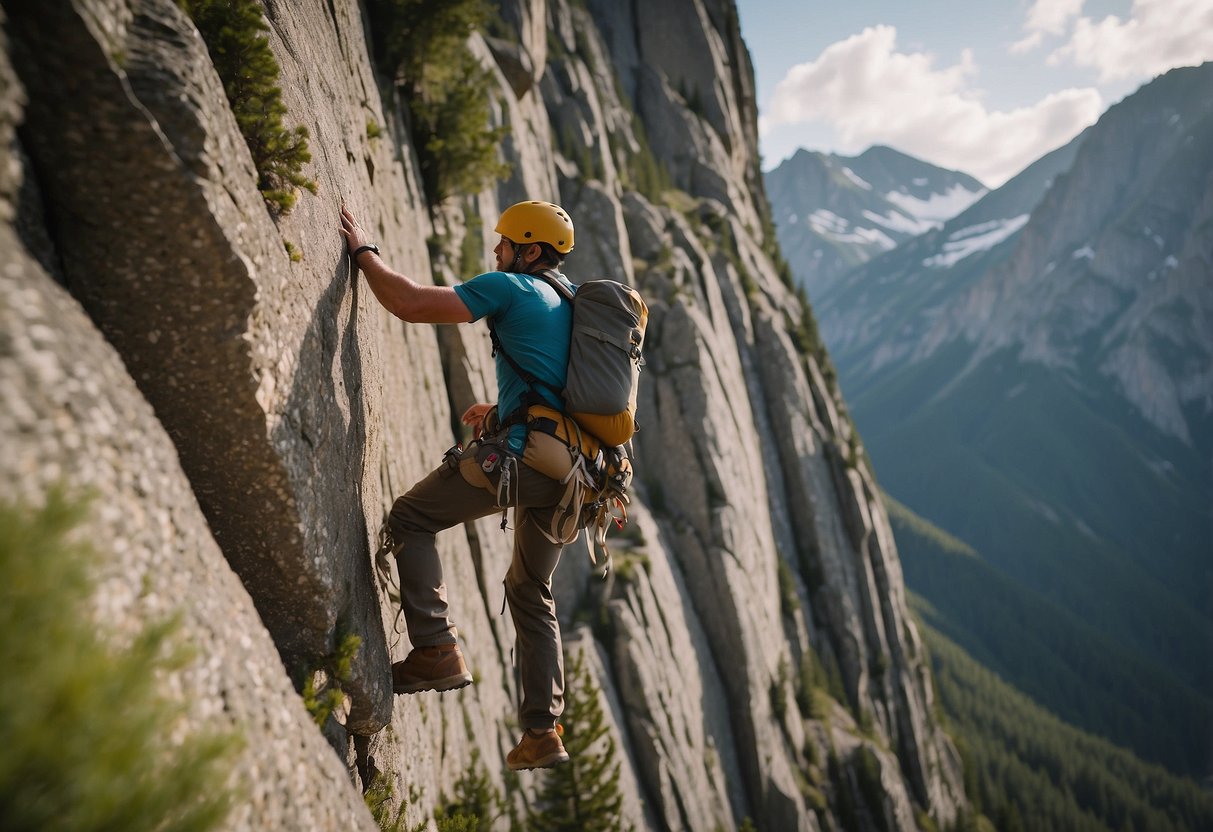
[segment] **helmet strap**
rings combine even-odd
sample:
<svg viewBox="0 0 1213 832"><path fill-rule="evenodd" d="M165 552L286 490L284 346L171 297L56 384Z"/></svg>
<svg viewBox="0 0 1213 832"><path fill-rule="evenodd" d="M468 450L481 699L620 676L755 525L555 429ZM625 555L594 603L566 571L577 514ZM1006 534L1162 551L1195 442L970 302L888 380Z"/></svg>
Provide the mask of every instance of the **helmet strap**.
<svg viewBox="0 0 1213 832"><path fill-rule="evenodd" d="M517 267L522 256L522 247L512 241L511 244L514 248L515 253L513 258L507 271L513 273L517 273Z"/></svg>

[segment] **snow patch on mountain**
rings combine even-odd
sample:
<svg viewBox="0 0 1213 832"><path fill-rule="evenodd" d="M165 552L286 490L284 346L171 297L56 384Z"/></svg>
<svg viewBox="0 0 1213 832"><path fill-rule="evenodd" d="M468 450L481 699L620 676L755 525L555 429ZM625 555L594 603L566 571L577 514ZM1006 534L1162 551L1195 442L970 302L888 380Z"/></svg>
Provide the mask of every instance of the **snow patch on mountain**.
<svg viewBox="0 0 1213 832"><path fill-rule="evenodd" d="M841 171L849 180L859 187L865 190L872 190L872 185L854 173L854 171L849 168L844 166Z"/></svg>
<svg viewBox="0 0 1213 832"><path fill-rule="evenodd" d="M875 245L884 250L895 248L896 242L879 229L854 226L847 220L826 209L817 209L808 219L808 224L812 230L823 237L839 242L856 243L863 245Z"/></svg>
<svg viewBox="0 0 1213 832"><path fill-rule="evenodd" d="M972 191L959 184L955 184L943 193L933 193L925 200L906 193L895 191L885 194L885 199L917 219L930 222L942 223L959 214L987 193L986 189Z"/></svg>
<svg viewBox="0 0 1213 832"><path fill-rule="evenodd" d="M1021 229L1028 222L1029 214L1022 214L1013 218L995 220L964 228L950 234L940 253L923 260L923 266L930 268L950 268L961 260L972 255L989 249L1002 242Z"/></svg>
<svg viewBox="0 0 1213 832"><path fill-rule="evenodd" d="M864 210L861 216L892 231L914 235L918 235L940 227L941 222L917 219L895 212L891 212L886 215L881 215L869 210Z"/></svg>
<svg viewBox="0 0 1213 832"><path fill-rule="evenodd" d="M849 226L849 222L828 209L817 209L808 218L808 224L816 233L828 235L845 233Z"/></svg>

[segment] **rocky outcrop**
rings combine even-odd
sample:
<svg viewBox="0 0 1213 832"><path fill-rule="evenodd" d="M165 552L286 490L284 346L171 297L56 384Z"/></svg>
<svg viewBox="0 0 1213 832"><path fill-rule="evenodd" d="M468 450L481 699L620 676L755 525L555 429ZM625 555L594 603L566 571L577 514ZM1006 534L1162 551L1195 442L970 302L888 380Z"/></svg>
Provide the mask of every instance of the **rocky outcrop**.
<svg viewBox="0 0 1213 832"><path fill-rule="evenodd" d="M280 234L256 191L252 163L200 36L175 3L132 3L121 11L57 4L32 12L13 9L11 29L31 101L22 131L53 224L67 284L120 355L177 445L183 466L220 545L251 591L291 673L304 675L310 659L331 651L339 619L347 630L361 632L378 618L367 559L335 554L363 550L368 535L362 496L364 443L345 440L375 431L365 420L356 320L350 321L348 273L331 251L326 257L337 270L326 284L301 294ZM384 680L388 660L381 639L360 651L350 688L359 692L352 720L373 731L387 722L392 705ZM319 470L342 471L356 487L317 492L312 486ZM340 147L348 137L317 128L314 141ZM299 234L303 256L321 257L310 234ZM328 390L315 396L314 383Z"/></svg>
<svg viewBox="0 0 1213 832"><path fill-rule="evenodd" d="M388 673L389 649L407 652L391 630L395 614L373 579L370 543L384 512L384 486L399 492L424 473L451 440L438 347L432 331L394 325L352 277L332 229L336 199L346 197L370 227L392 228L382 245L402 267L425 262L426 212L418 206L417 187L388 141L368 138L367 120L386 123L365 49L361 46L362 20L353 6L339 20L295 6L268 10L291 111L308 113L320 191L331 199L322 207L305 198L291 215L274 222L257 191L252 164L199 35L175 3L146 2L114 8L85 4L12 10L9 24L32 101L65 100L64 108L27 109L21 136L50 215L64 280L116 350L171 437L215 538L246 586L296 686L350 633L363 638L346 689L351 706L333 740L345 756L350 734L370 737L394 720ZM457 613L467 651L478 660L494 720L510 709L508 666L488 622L485 603ZM302 103L322 94L306 82L316 64L342 68L342 89L327 109ZM448 553L452 582L476 587L466 541ZM393 756L369 743L359 756L363 774L371 773L370 757L385 771ZM484 726L484 755L496 757L506 740L498 727ZM442 775L442 765L430 765L409 783L420 788ZM447 756L449 770L458 772L469 758L467 750ZM428 726L415 720L397 736L414 738ZM292 241L304 259L293 265L283 243ZM409 368L384 384L384 367ZM408 795L401 765L396 794Z"/></svg>
<svg viewBox="0 0 1213 832"><path fill-rule="evenodd" d="M198 637L225 644L236 621L282 657L266 663L278 701L317 669L349 633L363 640L345 689L350 702L324 732L363 789L385 773L411 824L432 811L478 755L498 789L507 783L498 762L513 741L512 625L497 615L510 544L493 517L439 537L455 617L477 684L454 697L390 697L387 664L406 653L387 585L376 579L371 555L384 510L455 441L452 414L495 391L484 329L405 326L386 315L348 267L333 219L343 199L378 236L388 263L420 279L466 280L450 251L489 251L495 212L523 196L559 199L578 221L578 245L567 270L574 279L602 274L636 283L651 302L632 531L617 543L619 569L606 585L590 578L583 551L570 547L557 578L561 619L598 622L569 641L590 652L621 749L625 816L639 828L733 829L749 817L764 829L831 829L838 806L864 801L863 772L877 771L884 798L867 808L871 828L913 830L915 808L948 824L963 801L958 761L932 716L930 679L905 605L895 549L871 474L857 458L845 407L814 352L790 337L804 310L773 264L757 155L752 72L729 2L626 4L504 1L495 39L472 37L471 50L496 77L494 118L511 129L501 151L513 170L496 189L441 206L425 206L394 94L380 92L357 3L265 3L290 119L309 128L317 195L303 194L289 216L271 216L257 192L252 164L198 34L171 0L59 0L48 4L7 3L21 80L32 92L19 142L50 221L22 229L27 248L41 234L52 243L61 280L126 366L129 380L95 394L140 402L157 440L138 450L149 466L180 458L176 489L198 503L206 522L171 517L158 526L176 548L150 551L221 551L247 591L266 630L233 616ZM240 595L236 583L208 598L165 596L202 622ZM669 170L673 187L643 197L636 189L645 154ZM357 803L355 790L332 784L332 808ZM17 310L13 332L35 332L39 318ZM837 674L832 700L814 666ZM41 400L33 383L5 402ZM525 802L535 780L525 777L511 799ZM259 826L255 811L234 825ZM29 441L16 427L5 441Z"/></svg>

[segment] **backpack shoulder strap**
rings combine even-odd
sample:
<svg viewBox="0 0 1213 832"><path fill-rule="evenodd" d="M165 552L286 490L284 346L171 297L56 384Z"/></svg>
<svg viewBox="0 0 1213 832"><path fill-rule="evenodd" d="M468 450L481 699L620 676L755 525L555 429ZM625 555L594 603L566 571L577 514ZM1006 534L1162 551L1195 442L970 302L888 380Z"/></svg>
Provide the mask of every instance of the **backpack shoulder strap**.
<svg viewBox="0 0 1213 832"><path fill-rule="evenodd" d="M561 297L570 302L574 301L575 293L567 285L558 278L553 270L546 269L542 271L534 274L532 276L543 278L548 284L554 288Z"/></svg>
<svg viewBox="0 0 1213 832"><path fill-rule="evenodd" d="M495 327L490 320L488 324L492 346L492 353L494 357L500 353L510 367L524 382L533 392L536 385L542 386L560 395L560 391L537 377L517 363L504 348L497 334Z"/></svg>
<svg viewBox="0 0 1213 832"><path fill-rule="evenodd" d="M547 401L537 393L536 386L544 387L555 394L558 399L562 397L562 391L543 381L517 363L503 347L491 317L486 322L489 328L493 356L500 354L513 371L521 378L528 388L518 409L513 413L507 415L501 422L502 426L526 422L526 411L530 406L538 404L548 405ZM575 294L549 270L545 270L530 276L542 278L557 291L559 295L571 303Z"/></svg>

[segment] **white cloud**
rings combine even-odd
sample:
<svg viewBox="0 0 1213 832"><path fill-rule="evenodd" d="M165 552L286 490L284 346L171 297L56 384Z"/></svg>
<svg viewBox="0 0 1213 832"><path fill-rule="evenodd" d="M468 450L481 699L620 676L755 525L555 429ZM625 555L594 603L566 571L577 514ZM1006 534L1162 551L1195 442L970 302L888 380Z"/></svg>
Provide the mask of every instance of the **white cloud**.
<svg viewBox="0 0 1213 832"><path fill-rule="evenodd" d="M1036 0L1028 11L1024 28L1030 34L1010 47L1010 51L1015 54L1031 51L1042 43L1045 35L1058 36L1066 32L1069 22L1080 15L1085 0Z"/></svg>
<svg viewBox="0 0 1213 832"><path fill-rule="evenodd" d="M1080 16L1085 0L1037 0L1029 10L1025 28L1031 31L1054 35L1060 35L1064 33L1070 20Z"/></svg>
<svg viewBox="0 0 1213 832"><path fill-rule="evenodd" d="M971 53L966 50L957 65L936 70L933 57L922 53L907 54L896 52L896 29L882 24L827 47L816 61L795 66L777 85L763 127L766 132L779 125L827 123L838 138L838 152L856 153L875 143L886 144L939 165L971 173L995 187L1045 153L1063 144L1097 119L1103 105L1096 89L1069 89L1054 93L1031 106L1005 112L987 110L969 80L978 72Z"/></svg>
<svg viewBox="0 0 1213 832"><path fill-rule="evenodd" d="M1102 82L1120 79L1147 79L1178 66L1197 64L1213 58L1213 0L1134 0L1127 21L1111 14L1097 22L1087 17L1077 18L1069 43L1050 54L1049 63L1055 65L1067 60L1078 66L1097 69Z"/></svg>
<svg viewBox="0 0 1213 832"><path fill-rule="evenodd" d="M1036 30L1021 40L1014 43L1009 47L1009 51L1013 54L1020 54L1031 51L1039 46L1043 41L1043 33Z"/></svg>

